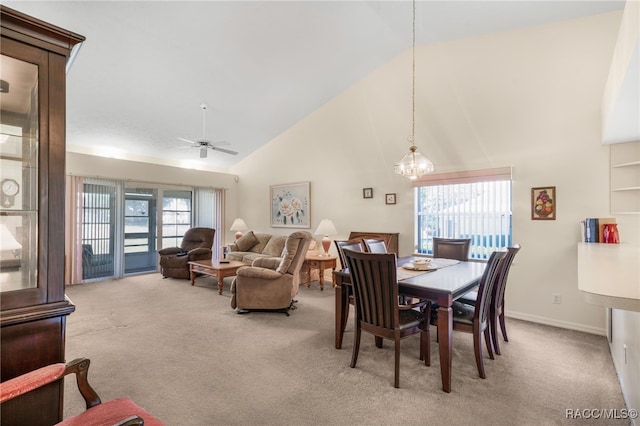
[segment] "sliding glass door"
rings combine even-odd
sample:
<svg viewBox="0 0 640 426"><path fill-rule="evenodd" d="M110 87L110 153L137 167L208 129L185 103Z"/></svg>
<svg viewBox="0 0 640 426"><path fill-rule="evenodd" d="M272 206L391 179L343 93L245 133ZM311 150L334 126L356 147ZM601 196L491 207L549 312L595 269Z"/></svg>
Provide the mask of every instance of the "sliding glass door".
<svg viewBox="0 0 640 426"><path fill-rule="evenodd" d="M144 188L127 188L125 194L124 224L124 270L125 274L153 271L156 271L157 261L156 243L157 211L157 190Z"/></svg>
<svg viewBox="0 0 640 426"><path fill-rule="evenodd" d="M82 281L101 280L112 277L120 278L124 275L158 271L157 249L180 246L185 232L194 225L194 214L196 207L193 189L176 187L170 188L144 183L126 183L114 180L81 177L68 179L68 190L71 195L70 200L77 200L76 204L69 201L69 219L67 226L74 230L70 236L68 257L70 261L68 268L70 272L69 281L75 283ZM200 226L216 226L214 207L213 196L200 203L200 213L204 222Z"/></svg>

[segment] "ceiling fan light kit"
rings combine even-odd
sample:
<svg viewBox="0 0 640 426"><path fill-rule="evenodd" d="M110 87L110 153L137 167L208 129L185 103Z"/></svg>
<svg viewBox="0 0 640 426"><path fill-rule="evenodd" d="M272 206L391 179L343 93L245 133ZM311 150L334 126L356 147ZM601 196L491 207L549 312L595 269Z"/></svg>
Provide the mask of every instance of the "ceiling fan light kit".
<svg viewBox="0 0 640 426"><path fill-rule="evenodd" d="M221 152L232 155L236 155L239 153L232 150L221 148L217 145L224 145L229 144L225 141L212 142L206 138L206 114L207 104L203 103L199 105L203 112L203 134L202 138L194 141L188 139L182 138L177 138L180 140L191 144L191 147L200 148L200 158L207 158L208 151L206 150L209 149Z"/></svg>

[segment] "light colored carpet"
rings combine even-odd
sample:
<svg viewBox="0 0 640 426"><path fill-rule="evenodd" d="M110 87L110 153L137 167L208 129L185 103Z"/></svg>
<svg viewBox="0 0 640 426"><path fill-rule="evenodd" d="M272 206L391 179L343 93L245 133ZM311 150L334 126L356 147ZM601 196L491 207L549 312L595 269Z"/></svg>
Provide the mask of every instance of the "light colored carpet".
<svg viewBox="0 0 640 426"><path fill-rule="evenodd" d="M274 313L237 314L230 307L229 280L225 281L224 294L218 296L214 278L200 277L192 288L188 280L164 279L158 274L67 287L67 294L78 309L67 318L67 360L83 356L92 359L88 379L104 401L128 396L169 425L473 425L598 425L629 424L629 420L566 420L565 409L621 409L625 407L605 337L508 319L509 342L502 345L502 355L485 361L487 380L478 378L471 334L454 332L454 347L452 393L442 393L437 346L432 332L431 368L419 362L419 339L416 335L401 342L400 389L393 388L393 350L390 341L381 349L376 348L372 337L364 332L357 368L349 368L353 339L352 310L342 350L334 349L334 292L329 285L321 292L316 281L311 288L301 287L296 308L289 317ZM84 409L84 404L76 390L74 380L65 381L65 418Z"/></svg>

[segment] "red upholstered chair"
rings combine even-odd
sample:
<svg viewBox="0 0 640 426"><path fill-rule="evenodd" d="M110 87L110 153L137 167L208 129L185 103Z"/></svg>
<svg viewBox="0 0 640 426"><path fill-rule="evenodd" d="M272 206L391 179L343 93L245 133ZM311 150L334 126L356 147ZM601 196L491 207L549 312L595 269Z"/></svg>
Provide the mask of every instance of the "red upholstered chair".
<svg viewBox="0 0 640 426"><path fill-rule="evenodd" d="M57 425L72 426L129 426L136 425L159 426L165 425L161 421L137 405L131 400L127 398L117 399L102 403L98 395L89 384L87 378L90 360L85 358L80 358L66 364L62 363L52 364L0 383L0 404L58 380L71 373L75 374L78 388L86 403L86 411L62 421Z"/></svg>

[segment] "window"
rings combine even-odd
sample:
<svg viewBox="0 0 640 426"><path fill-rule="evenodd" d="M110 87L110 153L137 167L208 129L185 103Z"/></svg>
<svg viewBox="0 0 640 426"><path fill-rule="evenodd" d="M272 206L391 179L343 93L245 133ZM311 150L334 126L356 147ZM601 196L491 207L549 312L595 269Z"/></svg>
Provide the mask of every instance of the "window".
<svg viewBox="0 0 640 426"><path fill-rule="evenodd" d="M192 227L192 191L168 190L163 191L162 206L162 247L179 247L185 232Z"/></svg>
<svg viewBox="0 0 640 426"><path fill-rule="evenodd" d="M414 182L416 199L416 244L418 253L433 254L433 237L452 238L471 238L470 259L487 259L492 251L512 245L512 221L511 176L510 168L466 172L429 175Z"/></svg>

